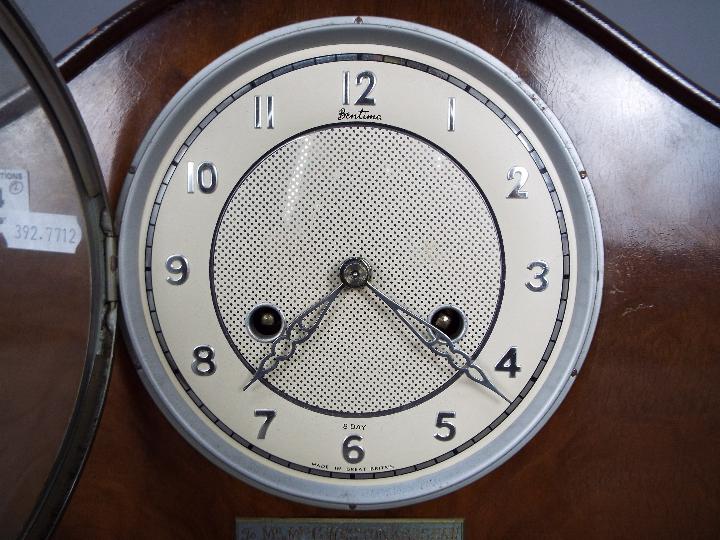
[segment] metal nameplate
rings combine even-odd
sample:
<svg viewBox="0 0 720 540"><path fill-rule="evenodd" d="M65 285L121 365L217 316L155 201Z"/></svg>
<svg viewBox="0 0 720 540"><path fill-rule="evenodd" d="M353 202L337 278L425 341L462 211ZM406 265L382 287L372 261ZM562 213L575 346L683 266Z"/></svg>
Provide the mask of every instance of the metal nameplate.
<svg viewBox="0 0 720 540"><path fill-rule="evenodd" d="M463 540L463 519L432 520L412 519L245 519L237 518L236 523L236 540Z"/></svg>

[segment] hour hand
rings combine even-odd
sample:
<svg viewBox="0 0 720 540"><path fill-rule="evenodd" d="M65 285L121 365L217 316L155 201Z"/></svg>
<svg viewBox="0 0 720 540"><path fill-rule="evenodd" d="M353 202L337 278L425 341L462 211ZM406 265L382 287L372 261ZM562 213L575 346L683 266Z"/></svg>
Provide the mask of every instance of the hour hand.
<svg viewBox="0 0 720 540"><path fill-rule="evenodd" d="M262 359L251 380L242 390L246 390L257 380L264 377L276 368L283 361L290 360L298 345L306 341L315 333L331 305L345 286L344 282L327 295L307 308L288 324L284 330L272 341L270 352Z"/></svg>
<svg viewBox="0 0 720 540"><path fill-rule="evenodd" d="M368 282L367 287L395 313L398 317L421 342L434 353L446 359L452 368L464 372L467 377L493 392L509 403L511 401L495 387L481 369L473 363L473 359L458 347L446 334L436 327L425 321L396 302Z"/></svg>

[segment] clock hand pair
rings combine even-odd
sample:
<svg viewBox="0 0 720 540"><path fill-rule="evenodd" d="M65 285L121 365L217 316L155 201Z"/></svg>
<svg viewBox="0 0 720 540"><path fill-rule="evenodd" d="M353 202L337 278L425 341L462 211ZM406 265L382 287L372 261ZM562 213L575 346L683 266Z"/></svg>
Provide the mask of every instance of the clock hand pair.
<svg viewBox="0 0 720 540"><path fill-rule="evenodd" d="M328 310L346 284L343 282L326 296L309 306L287 325L285 329L272 341L270 352L262 359L251 380L242 390L246 390L257 380L264 377L276 368L283 361L289 360L295 352L296 346L308 340L318 328Z"/></svg>
<svg viewBox="0 0 720 540"><path fill-rule="evenodd" d="M367 287L395 313L398 317L423 344L434 353L446 359L452 368L464 372L467 377L493 392L509 403L509 399L498 390L489 380L480 367L475 365L472 358L463 351L442 331L411 312L386 295L369 282L366 282ZM423 335L413 323L417 323L427 334Z"/></svg>
<svg viewBox="0 0 720 540"><path fill-rule="evenodd" d="M420 341L432 352L446 359L452 368L464 372L467 377L490 390L509 403L509 399L500 392L489 380L480 367L474 365L472 358L463 351L443 332L414 314L383 293L370 283L370 269L362 259L352 258L343 263L340 273L342 283L327 295L304 310L272 342L270 352L262 359L251 380L244 388L245 391L257 380L264 377L272 371L283 361L290 359L295 352L296 346L308 340L315 332L332 304L344 287L359 288L366 286L389 307ZM411 321L417 323L428 335L423 335Z"/></svg>
<svg viewBox="0 0 720 540"><path fill-rule="evenodd" d="M304 310L272 341L271 350L261 361L251 380L242 390L247 390L254 382L264 377L276 368L283 361L289 360L295 352L296 346L308 340L318 328L329 308L344 287L358 288L365 285L370 276L370 270L366 263L358 258L351 258L344 262L340 270L341 284L327 295ZM314 322L308 324L309 320Z"/></svg>
<svg viewBox="0 0 720 540"><path fill-rule="evenodd" d="M366 263L358 258L351 258L344 262L340 270L340 278L343 283L327 295L304 310L272 341L271 350L261 361L251 380L242 390L246 390L257 380L264 377L278 366L280 362L289 360L295 352L296 346L308 340L318 328L329 308L344 287L358 288L364 286L370 277L370 270Z"/></svg>

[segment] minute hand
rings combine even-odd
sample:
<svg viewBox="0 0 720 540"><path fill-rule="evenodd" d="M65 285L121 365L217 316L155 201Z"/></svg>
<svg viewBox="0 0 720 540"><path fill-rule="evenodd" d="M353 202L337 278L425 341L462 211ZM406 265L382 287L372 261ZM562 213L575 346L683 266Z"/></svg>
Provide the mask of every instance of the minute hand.
<svg viewBox="0 0 720 540"><path fill-rule="evenodd" d="M446 359L452 368L464 372L467 377L493 392L509 403L509 399L498 390L489 380L480 367L474 365L472 358L463 351L443 332L414 314L390 298L368 282L367 287L395 313L398 317L425 346L434 353ZM430 337L423 336L408 319L410 319L421 326L428 332Z"/></svg>
<svg viewBox="0 0 720 540"><path fill-rule="evenodd" d="M346 285L342 284L320 300L314 303L302 312L273 340L270 351L261 361L252 379L242 390L246 390L257 380L264 377L278 366L280 362L290 359L295 352L296 346L308 340L318 328L330 306ZM313 318L312 313L317 313Z"/></svg>

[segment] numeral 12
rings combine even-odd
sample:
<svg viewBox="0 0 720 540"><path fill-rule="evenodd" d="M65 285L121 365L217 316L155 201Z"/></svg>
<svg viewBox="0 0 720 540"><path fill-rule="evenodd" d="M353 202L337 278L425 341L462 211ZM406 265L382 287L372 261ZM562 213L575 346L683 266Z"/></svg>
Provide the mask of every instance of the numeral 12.
<svg viewBox="0 0 720 540"><path fill-rule="evenodd" d="M356 85L360 86L364 80L368 80L368 85L354 104L360 106L375 106L376 103L374 98L369 97L376 84L376 77L374 73L369 71L363 71L356 76ZM350 105L350 71L343 71L343 96L342 105Z"/></svg>

